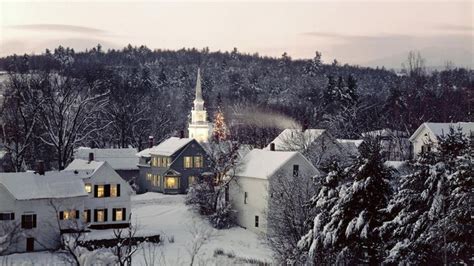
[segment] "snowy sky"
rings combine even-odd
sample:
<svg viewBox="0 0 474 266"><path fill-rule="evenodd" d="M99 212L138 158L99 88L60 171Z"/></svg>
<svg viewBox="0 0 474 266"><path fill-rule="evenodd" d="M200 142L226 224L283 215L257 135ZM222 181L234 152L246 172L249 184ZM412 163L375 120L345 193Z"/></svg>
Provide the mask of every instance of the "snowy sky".
<svg viewBox="0 0 474 266"><path fill-rule="evenodd" d="M348 1L276 2L229 2L172 1L162 2L151 1L135 3L124 1L86 1L64 2L55 1L7 2L0 0L0 56L15 53L42 53L46 47L53 48L60 44L82 50L100 43L106 48L120 48L128 44L137 45L144 44L151 48L174 49L185 47L209 47L211 51L219 50L224 51L237 47L240 51L252 53L257 52L262 55L279 56L285 51L294 58L312 58L316 50L321 51L326 62L337 58L339 62L366 65L385 65L389 67L398 67L409 50L420 50L426 58L429 65L443 65L448 59L458 65L473 66L473 35L474 31L473 2L439 1Z"/></svg>

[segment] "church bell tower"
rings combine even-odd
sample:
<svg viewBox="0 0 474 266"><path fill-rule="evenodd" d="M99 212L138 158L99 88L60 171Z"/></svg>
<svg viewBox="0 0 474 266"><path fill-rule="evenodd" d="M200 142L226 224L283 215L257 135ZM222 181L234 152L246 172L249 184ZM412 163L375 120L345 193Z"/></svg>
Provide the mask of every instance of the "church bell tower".
<svg viewBox="0 0 474 266"><path fill-rule="evenodd" d="M189 138L193 138L200 142L208 142L210 136L212 131L212 125L208 122L207 117L207 112L204 107L204 101L202 97L201 77L200 73L200 69L198 68L196 85L195 90L195 98L193 102L194 106L191 112L191 120L188 127L188 134Z"/></svg>

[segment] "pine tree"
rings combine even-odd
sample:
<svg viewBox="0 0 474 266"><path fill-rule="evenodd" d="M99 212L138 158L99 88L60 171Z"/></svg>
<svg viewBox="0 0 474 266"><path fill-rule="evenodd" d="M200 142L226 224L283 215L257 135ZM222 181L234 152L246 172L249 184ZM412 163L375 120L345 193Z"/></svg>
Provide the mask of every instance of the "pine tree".
<svg viewBox="0 0 474 266"><path fill-rule="evenodd" d="M391 263L414 264L445 264L449 263L458 264L468 264L473 252L471 240L473 231L471 216L472 189L474 172L467 139L460 130L451 129L448 135L439 137L439 146L438 151L423 154L418 161L414 163L415 173L401 177L399 189L386 210L391 217L379 230L382 236L386 241L387 256L384 262Z"/></svg>
<svg viewBox="0 0 474 266"><path fill-rule="evenodd" d="M315 219L312 234L313 241L309 250L309 261L316 264L335 263L351 264L364 263L374 264L382 262L382 242L376 230L384 220L384 214L378 211L385 207L388 202L391 191L389 183L391 172L384 165L380 153L379 143L373 139L367 139L360 147L360 158L350 167L343 171L339 170L331 171L323 185L316 200L321 208ZM305 246L304 240L300 246Z"/></svg>

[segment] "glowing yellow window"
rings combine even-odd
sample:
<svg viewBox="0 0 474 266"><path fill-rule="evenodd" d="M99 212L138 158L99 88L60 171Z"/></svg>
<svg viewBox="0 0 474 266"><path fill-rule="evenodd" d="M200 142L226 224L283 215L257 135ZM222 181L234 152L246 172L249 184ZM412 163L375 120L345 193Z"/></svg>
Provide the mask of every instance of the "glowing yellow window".
<svg viewBox="0 0 474 266"><path fill-rule="evenodd" d="M161 158L162 160L161 165L163 166L161 167L166 167L167 165L167 157L163 157Z"/></svg>
<svg viewBox="0 0 474 266"><path fill-rule="evenodd" d="M184 159L184 168L192 168L192 157L190 156L185 156Z"/></svg>
<svg viewBox="0 0 474 266"><path fill-rule="evenodd" d="M91 193L92 191L92 184L88 183L85 184L85 189L87 193Z"/></svg>
<svg viewBox="0 0 474 266"><path fill-rule="evenodd" d="M171 157L167 157L167 167L171 166Z"/></svg>
<svg viewBox="0 0 474 266"><path fill-rule="evenodd" d="M97 220L95 221L100 222L104 222L105 220L105 210L97 210Z"/></svg>
<svg viewBox="0 0 474 266"><path fill-rule="evenodd" d="M202 168L203 166L203 161L202 156L195 156L194 159L194 167L197 168Z"/></svg>
<svg viewBox="0 0 474 266"><path fill-rule="evenodd" d="M122 209L115 209L115 219L116 221L120 221L124 220L123 217L123 213Z"/></svg>
<svg viewBox="0 0 474 266"><path fill-rule="evenodd" d="M147 180L151 182L152 178L153 175L151 173L147 173L146 178Z"/></svg>
<svg viewBox="0 0 474 266"><path fill-rule="evenodd" d="M170 189L178 189L178 184L179 182L178 177L166 177L165 182L165 188Z"/></svg>
<svg viewBox="0 0 474 266"><path fill-rule="evenodd" d="M104 197L104 191L105 193L104 185L99 185L97 188L97 197L99 198Z"/></svg>
<svg viewBox="0 0 474 266"><path fill-rule="evenodd" d="M110 185L110 196L113 197L117 197L117 186L116 184L114 185Z"/></svg>

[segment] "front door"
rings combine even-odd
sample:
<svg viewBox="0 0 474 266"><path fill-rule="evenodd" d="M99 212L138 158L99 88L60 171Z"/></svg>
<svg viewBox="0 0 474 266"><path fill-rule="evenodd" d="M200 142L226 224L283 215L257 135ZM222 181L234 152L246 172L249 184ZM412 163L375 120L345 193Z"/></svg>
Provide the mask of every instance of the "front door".
<svg viewBox="0 0 474 266"><path fill-rule="evenodd" d="M29 252L33 252L34 250L34 238L27 238L26 241L26 251Z"/></svg>

